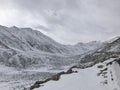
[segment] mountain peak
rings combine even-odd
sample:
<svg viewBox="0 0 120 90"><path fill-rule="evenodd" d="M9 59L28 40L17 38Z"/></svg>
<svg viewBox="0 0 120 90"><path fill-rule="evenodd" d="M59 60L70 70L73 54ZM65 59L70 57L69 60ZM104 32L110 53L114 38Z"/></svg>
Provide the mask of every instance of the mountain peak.
<svg viewBox="0 0 120 90"><path fill-rule="evenodd" d="M118 37L115 37L111 39L108 41L107 42L107 43L111 43L119 39L120 39L120 36L116 36Z"/></svg>

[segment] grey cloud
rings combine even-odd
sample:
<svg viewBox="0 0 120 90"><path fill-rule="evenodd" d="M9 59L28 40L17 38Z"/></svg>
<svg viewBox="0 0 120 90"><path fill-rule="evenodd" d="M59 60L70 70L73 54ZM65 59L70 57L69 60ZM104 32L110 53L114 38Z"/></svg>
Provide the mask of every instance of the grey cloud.
<svg viewBox="0 0 120 90"><path fill-rule="evenodd" d="M11 14L10 16L3 14L3 17L5 18L6 17L8 19L0 18L2 20L0 23L2 24L9 25L9 23L12 24L18 25L22 27L23 26L29 26L33 28L42 29L42 31L43 31L47 32L47 36L48 35L59 42L64 43L74 43L82 41L87 42L85 41L100 40L105 40L111 37L116 36L120 34L120 0L0 0L0 13L4 13L4 9L7 9L6 13ZM7 21L10 18L17 19L13 22L12 20L11 22ZM10 10L14 10L15 8L15 11L14 12ZM24 24L23 22L24 20Z"/></svg>

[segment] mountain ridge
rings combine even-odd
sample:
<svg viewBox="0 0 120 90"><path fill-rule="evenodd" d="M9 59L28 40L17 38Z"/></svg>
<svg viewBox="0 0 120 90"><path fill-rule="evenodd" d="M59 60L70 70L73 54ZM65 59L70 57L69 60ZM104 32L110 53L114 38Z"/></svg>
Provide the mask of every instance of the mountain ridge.
<svg viewBox="0 0 120 90"><path fill-rule="evenodd" d="M83 43L83 47L82 45L64 45L57 42L45 35L40 32L41 31L34 30L30 28L19 28L15 26L14 27L10 27L0 26L0 43L1 49L0 47L1 52L0 56L1 60L0 61L4 63L5 65L15 67L13 66L24 68L33 64L42 65L40 64L45 64L46 60L48 60L47 64L48 63L53 63L53 66L57 66L54 63L60 64L66 62L66 64L70 62L71 62L71 65L74 62L78 62L81 57L82 54L86 53L98 48L102 45L102 43L94 42L92 46L92 43ZM76 60L72 60L76 58L73 56L77 56ZM6 53L6 57L2 54ZM93 48L90 48L91 47Z"/></svg>

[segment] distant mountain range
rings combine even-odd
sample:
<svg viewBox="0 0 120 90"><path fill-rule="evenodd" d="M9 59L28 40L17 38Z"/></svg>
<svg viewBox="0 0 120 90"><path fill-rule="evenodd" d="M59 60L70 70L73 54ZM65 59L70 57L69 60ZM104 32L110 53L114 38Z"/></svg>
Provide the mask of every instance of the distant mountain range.
<svg viewBox="0 0 120 90"><path fill-rule="evenodd" d="M22 68L26 68L30 66L36 67L40 67L48 64L54 66L60 66L68 64L72 64L77 61L79 61L80 58L82 54L90 52L101 47L103 43L95 41L87 43L79 43L75 45L63 45L53 40L49 37L45 35L39 31L35 30L30 29L32 28L25 28L11 27L0 26L0 62L7 66L14 67Z"/></svg>

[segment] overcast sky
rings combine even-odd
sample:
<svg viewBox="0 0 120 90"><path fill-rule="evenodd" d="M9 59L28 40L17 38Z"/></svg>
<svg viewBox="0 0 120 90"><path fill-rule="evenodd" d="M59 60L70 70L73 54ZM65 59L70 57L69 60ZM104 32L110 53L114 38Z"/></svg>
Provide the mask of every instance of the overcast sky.
<svg viewBox="0 0 120 90"><path fill-rule="evenodd" d="M107 40L113 37L118 36L120 35L120 0L0 0L0 23L1 25L10 26L29 27L31 27L37 29L46 34L58 42L65 44L74 44L78 42L85 42L97 40Z"/></svg>

